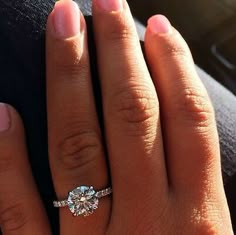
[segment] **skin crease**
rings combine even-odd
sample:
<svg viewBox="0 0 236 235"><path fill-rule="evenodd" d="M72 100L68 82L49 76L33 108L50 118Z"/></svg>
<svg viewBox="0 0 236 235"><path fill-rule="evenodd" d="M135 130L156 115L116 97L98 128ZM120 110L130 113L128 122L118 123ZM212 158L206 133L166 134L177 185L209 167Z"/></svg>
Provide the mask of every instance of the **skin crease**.
<svg viewBox="0 0 236 235"><path fill-rule="evenodd" d="M151 17L148 23L145 39L146 63L143 57L135 27L127 2L123 0L93 0L94 28L103 103L105 129L101 130L97 117L91 79L87 42L86 23L77 5L70 0L60 0L48 18L46 40L48 131L49 161L55 190L59 200L67 198L67 193L79 185L93 185L96 190L101 190L112 184L113 194L100 200L99 207L93 214L87 217L73 217L68 208L59 209L61 235L90 234L125 235L142 234L171 235L175 234L208 235L233 235L229 211L224 191L221 173L219 143L213 108L206 91L195 70L192 57L187 45L181 36L164 16L159 15ZM17 112L11 106L0 104L0 225L4 235L14 235L51 234L49 223L34 182L27 156L23 125ZM103 130L106 138L102 139Z"/></svg>

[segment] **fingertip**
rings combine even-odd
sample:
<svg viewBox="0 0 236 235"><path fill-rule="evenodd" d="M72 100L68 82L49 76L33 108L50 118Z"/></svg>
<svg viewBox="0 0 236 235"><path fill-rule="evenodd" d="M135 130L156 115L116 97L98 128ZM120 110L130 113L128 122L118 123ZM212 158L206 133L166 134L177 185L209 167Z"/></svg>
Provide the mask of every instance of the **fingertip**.
<svg viewBox="0 0 236 235"><path fill-rule="evenodd" d="M20 115L15 108L8 104L4 103L0 103L0 138L1 138L3 142L9 138L19 138L19 136L23 136L24 131L22 119Z"/></svg>
<svg viewBox="0 0 236 235"><path fill-rule="evenodd" d="M160 61L160 57L163 59L162 57L166 57L186 55L187 57L192 59L192 57L188 46L185 40L182 36L180 32L172 26L170 22L165 16L161 15L155 15L148 20L148 24L147 29L145 34L145 38L144 42L146 51L149 56L155 57Z"/></svg>
<svg viewBox="0 0 236 235"><path fill-rule="evenodd" d="M150 17L147 22L147 26L145 34L145 43L149 42L148 43L148 44L157 42L157 39L161 45L162 43L163 42L168 44L168 42L170 43L174 40L177 44L180 40L184 40L182 36L176 28L172 25L170 21L166 16L162 15L155 15L151 17ZM152 41L154 40L155 42Z"/></svg>
<svg viewBox="0 0 236 235"><path fill-rule="evenodd" d="M71 0L61 0L55 4L53 14L53 22L55 33L58 38L69 38L77 35L80 31L80 11L79 7L77 3Z"/></svg>
<svg viewBox="0 0 236 235"><path fill-rule="evenodd" d="M25 152L25 136L24 132L23 123L20 116L16 110L10 105L1 102L0 107L0 173L4 171L4 172L10 169L15 166L16 156L21 153Z"/></svg>
<svg viewBox="0 0 236 235"><path fill-rule="evenodd" d="M6 104L2 103L0 103L0 132L4 132L8 130L10 128L11 124L11 120L9 112Z"/></svg>
<svg viewBox="0 0 236 235"><path fill-rule="evenodd" d="M52 11L49 15L48 17L47 24L47 32L51 34L54 38L61 39L65 39L77 36L78 35L82 32L84 28L83 17L78 4L74 1L70 0L61 0L56 2Z"/></svg>
<svg viewBox="0 0 236 235"><path fill-rule="evenodd" d="M154 34L168 34L172 33L172 26L168 18L163 15L155 15L150 18L149 17L148 23L148 27L151 33Z"/></svg>

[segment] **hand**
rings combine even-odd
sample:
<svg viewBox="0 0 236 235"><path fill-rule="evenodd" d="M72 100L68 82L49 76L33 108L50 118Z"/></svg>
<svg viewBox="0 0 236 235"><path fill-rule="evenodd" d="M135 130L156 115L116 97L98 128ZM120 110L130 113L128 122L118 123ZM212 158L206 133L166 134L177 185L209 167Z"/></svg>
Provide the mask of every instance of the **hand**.
<svg viewBox="0 0 236 235"><path fill-rule="evenodd" d="M100 78L103 102L104 131L99 124L94 99L90 70L85 21L76 4L70 0L61 0L56 5L48 20L47 31L47 90L49 153L50 166L56 193L59 200L66 199L68 192L81 185L92 185L97 191L112 185L113 195L100 199L99 208L87 217L73 217L68 207L60 208L60 235L87 234L107 234L111 235L142 234L156 234L160 235L175 234L220 234L233 235L228 208L224 192L221 173L219 144L213 108L206 91L196 73L189 49L180 35L163 16L154 16L149 21L145 38L145 46L148 64L151 72L151 77L144 60L135 28L127 3L119 0L93 0L94 25ZM0 223L4 235L21 234L27 235L50 234L49 224L34 183L27 157L22 124L19 117L12 107L1 104L0 109Z"/></svg>

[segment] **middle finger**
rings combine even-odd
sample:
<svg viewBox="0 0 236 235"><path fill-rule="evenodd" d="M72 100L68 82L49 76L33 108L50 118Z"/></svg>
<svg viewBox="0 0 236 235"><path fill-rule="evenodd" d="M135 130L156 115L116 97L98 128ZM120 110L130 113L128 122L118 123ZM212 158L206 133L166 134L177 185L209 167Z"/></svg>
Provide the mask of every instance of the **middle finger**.
<svg viewBox="0 0 236 235"><path fill-rule="evenodd" d="M126 1L110 0L93 0L93 12L99 64L103 97L104 113L107 141L107 145L112 178L114 206L116 205L116 199L121 203L127 203L121 206L117 204L117 209L131 207L133 212L134 208L141 210L137 203L147 197L160 198L164 195L168 185L167 180L161 133L157 94L143 57L133 19ZM137 200L132 200L134 195Z"/></svg>

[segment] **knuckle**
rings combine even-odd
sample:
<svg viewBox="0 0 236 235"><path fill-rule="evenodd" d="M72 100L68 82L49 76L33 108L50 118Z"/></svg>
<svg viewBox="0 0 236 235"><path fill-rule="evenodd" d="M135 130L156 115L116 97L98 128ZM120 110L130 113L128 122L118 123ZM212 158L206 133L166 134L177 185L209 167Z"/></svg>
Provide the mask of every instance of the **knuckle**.
<svg viewBox="0 0 236 235"><path fill-rule="evenodd" d="M166 46L162 46L159 52L160 53L159 56L161 62L165 64L166 63L171 59L169 58L184 58L188 59L191 57L191 53L187 45L185 44L180 43L176 43L176 41L170 41L172 42L167 42L167 44Z"/></svg>
<svg viewBox="0 0 236 235"><path fill-rule="evenodd" d="M99 134L96 131L87 129L85 130L79 129L79 132L78 129L73 131L73 133L67 136L61 141L60 141L58 145L59 155L59 159L60 163L64 166L62 167L69 170L76 169L80 169L90 167L94 164L96 164L96 160L99 155L101 155L102 151L101 143Z"/></svg>
<svg viewBox="0 0 236 235"><path fill-rule="evenodd" d="M8 172L9 171L14 167L15 163L14 158L13 158L10 150L6 147L4 148L4 152L0 157L0 173Z"/></svg>
<svg viewBox="0 0 236 235"><path fill-rule="evenodd" d="M222 225L220 221L220 220L213 218L207 218L204 216L205 212L199 212L198 214L194 214L194 217L196 218L191 218L190 221L190 225L192 226L193 234L212 235L219 234L219 231L221 231Z"/></svg>
<svg viewBox="0 0 236 235"><path fill-rule="evenodd" d="M90 75L88 67L89 68L88 62L83 59L83 60L78 61L74 61L70 63L64 63L58 64L56 65L58 77L58 79L60 79L66 82L74 82L72 81L78 82L78 76L81 78L88 78Z"/></svg>
<svg viewBox="0 0 236 235"><path fill-rule="evenodd" d="M74 81L78 81L78 75L81 79L81 77L85 77L85 78L89 77L88 63L81 60L80 62L76 62L69 64L65 64L57 65L57 73L59 74L58 78L66 81L70 81L70 82L74 80Z"/></svg>
<svg viewBox="0 0 236 235"><path fill-rule="evenodd" d="M166 226L162 226L162 221L165 221L168 216L169 216L168 213L170 210L168 200L164 200L162 203L158 204L160 210L154 212L154 211L147 210L148 207L144 207L142 211L145 211L145 221L143 217L143 216L139 215L135 218L137 222L133 234L168 234L167 232L167 228Z"/></svg>
<svg viewBox="0 0 236 235"><path fill-rule="evenodd" d="M215 235L219 233L219 228L216 228L218 227L211 222L213 221L209 222L211 221L205 221L200 224L197 224L195 228L195 234L210 235Z"/></svg>
<svg viewBox="0 0 236 235"><path fill-rule="evenodd" d="M177 115L179 113L183 121L188 121L192 124L194 124L200 126L208 126L211 120L212 121L214 117L214 112L213 107L207 94L199 92L198 89L196 89L188 88L183 90L180 95L180 99L176 99L177 102L175 104L177 112L176 111Z"/></svg>
<svg viewBox="0 0 236 235"><path fill-rule="evenodd" d="M110 25L106 26L105 30L104 28L104 32L103 36L106 41L119 42L131 39L132 38L134 38L135 32L133 29L133 27L131 27L130 22L126 22L128 21L123 18L125 17L116 17L111 23L110 21Z"/></svg>
<svg viewBox="0 0 236 235"><path fill-rule="evenodd" d="M26 227L25 226L28 222L29 218L25 212L25 209L23 204L21 203L14 203L16 204L6 207L0 211L0 224L4 231L11 232L19 232L22 228Z"/></svg>
<svg viewBox="0 0 236 235"><path fill-rule="evenodd" d="M208 193L199 199L199 197L194 198L193 204L188 208L188 212L186 214L189 220L190 217L190 225L194 228L195 232L194 234L200 234L207 235L220 234L220 231L225 231L225 221L227 221L228 215L223 213L222 212L222 206L218 199L214 198L213 200L212 191L210 196L209 193ZM208 190L209 192L209 187L208 186ZM230 231L230 227L228 227L229 229Z"/></svg>
<svg viewBox="0 0 236 235"><path fill-rule="evenodd" d="M123 89L115 95L113 100L114 104L113 109L113 113L118 114L118 119L122 121L125 125L126 130L131 133L142 133L149 130L153 124L154 119L158 118L159 107L158 102L157 95L148 88L140 86L142 87L135 87L127 89Z"/></svg>
<svg viewBox="0 0 236 235"><path fill-rule="evenodd" d="M89 72L89 69L88 54L86 50L84 50L80 42L74 41L68 42L56 42L57 44L54 56L53 62L56 64L52 67L56 69L57 74L61 75L61 77L66 77L67 81L68 79L68 75L72 75L71 78L77 77L78 80L78 74L81 75L86 74L86 76Z"/></svg>

